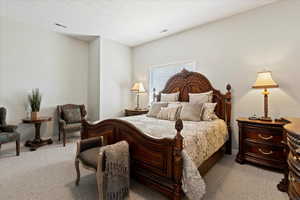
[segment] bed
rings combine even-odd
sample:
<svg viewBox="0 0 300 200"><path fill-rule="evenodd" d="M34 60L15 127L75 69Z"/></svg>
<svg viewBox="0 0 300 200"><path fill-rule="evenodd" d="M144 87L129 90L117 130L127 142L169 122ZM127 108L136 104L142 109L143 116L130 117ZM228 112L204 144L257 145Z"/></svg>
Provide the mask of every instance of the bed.
<svg viewBox="0 0 300 200"><path fill-rule="evenodd" d="M168 80L165 87L160 93L157 97L157 101L160 101L160 94L163 93L169 93L180 92L179 100L183 102L189 101L189 93L200 93L213 90L213 102L217 103L215 112L219 119L204 125L205 122L193 124L192 122L183 121L179 119L175 122L164 120L151 119L145 116L140 116L117 119L110 119L95 123L90 123L83 119L83 126L81 134L82 139L99 136L103 136L107 144L112 144L125 139L129 144L130 148L131 164L131 176L135 178L142 183L162 193L171 199L178 200L182 199L183 191L182 187L185 153L190 151L192 159L198 156L196 164L201 175L203 175L226 153L231 155L231 129L230 125L231 113L231 87L228 83L226 87L227 91L224 95L218 90L214 89L208 79L200 73L184 70L172 77ZM189 131L194 127L198 127L199 131L203 127L219 128L214 130L214 134L220 134L218 142L214 142L215 147L208 150L211 146L210 142L206 142L207 146L199 143L196 151L189 149L190 143L197 140L188 139ZM221 131L225 133L218 133L218 130L224 130L224 126L227 131ZM201 155L201 148L203 148L203 152ZM152 128L156 126L161 128Z"/></svg>

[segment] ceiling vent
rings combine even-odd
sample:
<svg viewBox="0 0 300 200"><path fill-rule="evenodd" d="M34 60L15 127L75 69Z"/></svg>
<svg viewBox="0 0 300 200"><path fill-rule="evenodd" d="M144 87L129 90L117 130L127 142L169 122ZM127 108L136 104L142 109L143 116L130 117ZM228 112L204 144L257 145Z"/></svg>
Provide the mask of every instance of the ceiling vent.
<svg viewBox="0 0 300 200"><path fill-rule="evenodd" d="M67 28L67 26L57 23L55 23L56 26L64 28Z"/></svg>
<svg viewBox="0 0 300 200"><path fill-rule="evenodd" d="M164 33L168 32L168 29L164 29L159 33Z"/></svg>

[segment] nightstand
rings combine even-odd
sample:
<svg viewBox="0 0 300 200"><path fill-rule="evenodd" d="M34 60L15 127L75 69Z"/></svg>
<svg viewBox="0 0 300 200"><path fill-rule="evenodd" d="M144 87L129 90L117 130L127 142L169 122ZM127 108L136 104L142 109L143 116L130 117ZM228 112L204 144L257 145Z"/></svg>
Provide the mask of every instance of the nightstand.
<svg viewBox="0 0 300 200"><path fill-rule="evenodd" d="M149 110L147 109L136 110L134 109L125 109L125 116L129 116L140 115L148 113Z"/></svg>
<svg viewBox="0 0 300 200"><path fill-rule="evenodd" d="M239 151L235 161L241 164L247 162L276 169L283 170L287 167L286 158L286 138L284 135L284 131L283 127L287 122L278 122L272 121L270 122L266 121L254 120L250 120L246 118L238 118L237 120L239 128Z"/></svg>

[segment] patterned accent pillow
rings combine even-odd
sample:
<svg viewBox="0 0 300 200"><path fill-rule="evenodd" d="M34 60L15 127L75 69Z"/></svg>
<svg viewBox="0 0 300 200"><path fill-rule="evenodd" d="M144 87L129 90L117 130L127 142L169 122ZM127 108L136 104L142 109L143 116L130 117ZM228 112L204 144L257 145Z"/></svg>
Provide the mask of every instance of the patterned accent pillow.
<svg viewBox="0 0 300 200"><path fill-rule="evenodd" d="M204 103L203 106L201 115L201 119L204 121L210 121L218 118L215 113L214 111L217 104L218 103Z"/></svg>
<svg viewBox="0 0 300 200"><path fill-rule="evenodd" d="M177 102L179 98L179 92L175 92L177 93L168 93L170 94L161 93L161 102Z"/></svg>
<svg viewBox="0 0 300 200"><path fill-rule="evenodd" d="M147 115L145 116L150 117L157 117L157 116L160 111L162 107L167 107L168 105L168 103L164 102L154 102L151 106L149 111Z"/></svg>
<svg viewBox="0 0 300 200"><path fill-rule="evenodd" d="M170 120L172 121L177 120L177 113L180 107L162 107L160 111L157 116L158 119Z"/></svg>
<svg viewBox="0 0 300 200"><path fill-rule="evenodd" d="M74 108L72 109L63 109L63 114L64 118L67 123L77 123L81 122L81 113L80 108Z"/></svg>
<svg viewBox="0 0 300 200"><path fill-rule="evenodd" d="M179 102L172 102L168 104L168 108L174 107L178 107L178 110L176 115L176 119L179 119L180 117L181 112L183 105L188 104L190 103L188 102L181 102L177 101Z"/></svg>
<svg viewBox="0 0 300 200"><path fill-rule="evenodd" d="M177 107L182 106L181 103L183 103L178 101L176 102L172 102L168 103L168 106L166 106L170 108L171 107Z"/></svg>
<svg viewBox="0 0 300 200"><path fill-rule="evenodd" d="M183 104L180 113L180 119L188 121L200 121L201 119L201 115L202 105L204 104L197 104L185 103L187 104Z"/></svg>
<svg viewBox="0 0 300 200"><path fill-rule="evenodd" d="M176 102L172 102L168 103L168 107L178 107L179 105L179 107L184 105L185 104L189 104L189 102L182 102L178 101Z"/></svg>
<svg viewBox="0 0 300 200"><path fill-rule="evenodd" d="M212 102L213 95L213 91L211 89L211 91L203 93L189 93L189 102L193 104L199 104L208 103Z"/></svg>

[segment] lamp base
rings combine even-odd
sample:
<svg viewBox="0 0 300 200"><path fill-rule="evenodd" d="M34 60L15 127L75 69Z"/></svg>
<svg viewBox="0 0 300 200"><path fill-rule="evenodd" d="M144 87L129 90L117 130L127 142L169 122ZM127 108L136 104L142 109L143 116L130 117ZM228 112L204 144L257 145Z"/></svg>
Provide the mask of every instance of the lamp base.
<svg viewBox="0 0 300 200"><path fill-rule="evenodd" d="M260 117L259 120L264 121L272 121L272 118L268 117Z"/></svg>

